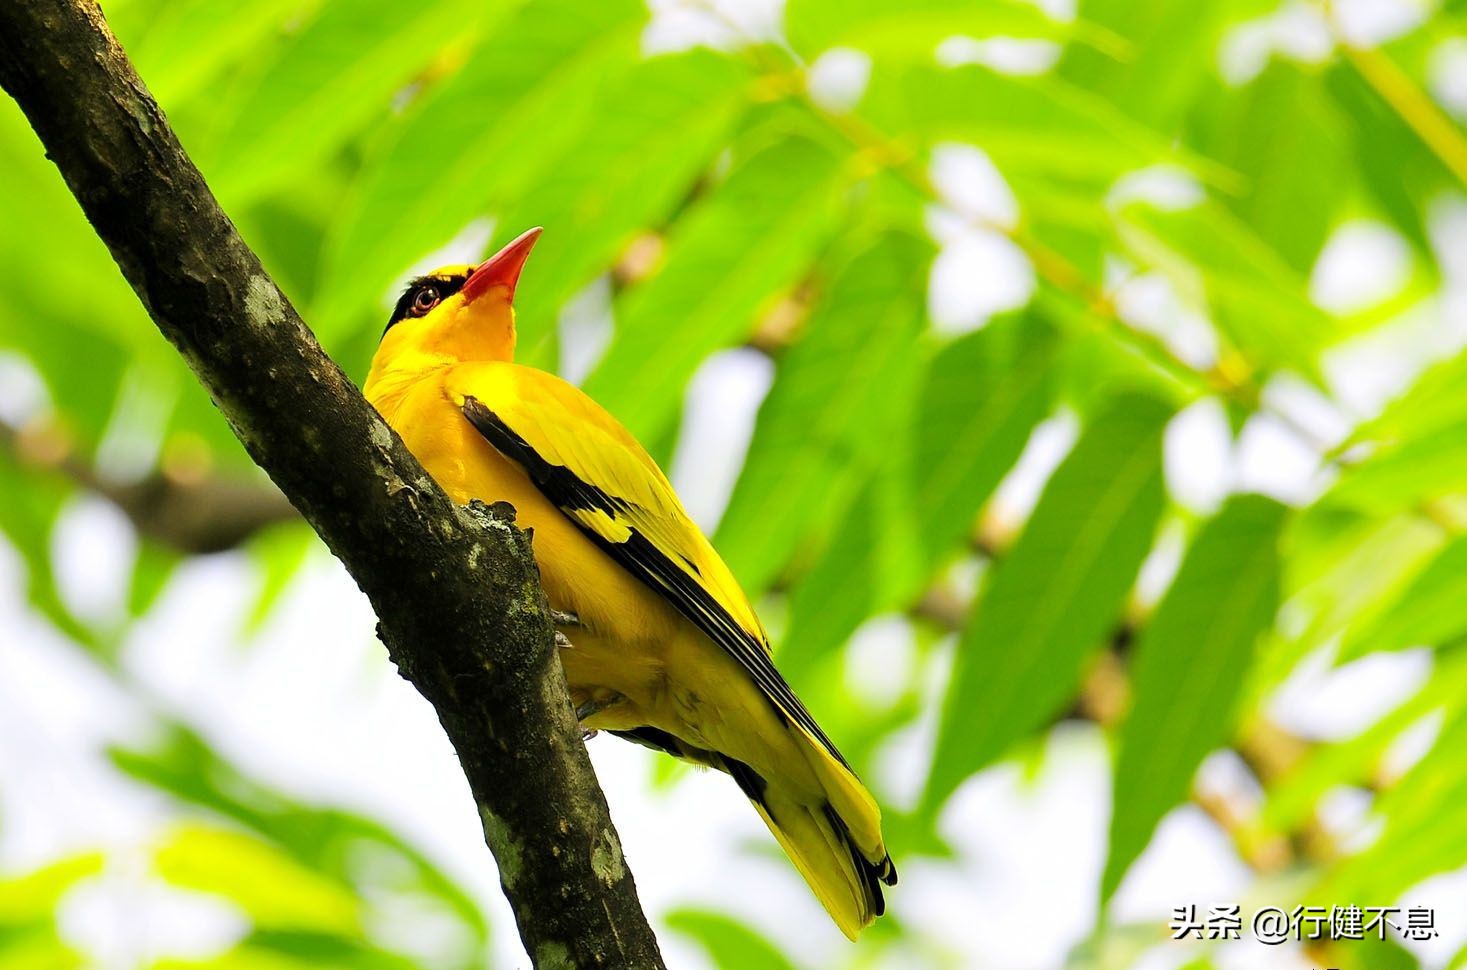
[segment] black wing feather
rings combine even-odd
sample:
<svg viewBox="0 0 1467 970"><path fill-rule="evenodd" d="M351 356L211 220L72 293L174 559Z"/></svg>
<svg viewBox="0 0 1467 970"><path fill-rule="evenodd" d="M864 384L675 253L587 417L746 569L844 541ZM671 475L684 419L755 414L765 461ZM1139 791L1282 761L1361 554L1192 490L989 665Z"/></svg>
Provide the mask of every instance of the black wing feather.
<svg viewBox="0 0 1467 970"><path fill-rule="evenodd" d="M623 521L630 533L626 541L613 541L580 523L572 514L567 516L585 535L634 576L666 598L684 616L735 658L747 670L780 717L793 720L818 740L831 756L848 769L848 764L774 666L763 643L744 629L695 577L697 570L691 563L676 563L628 521L632 507L624 500L582 480L572 469L546 461L530 444L484 404L471 396L465 398L462 410L468 420L496 450L522 467L535 486L564 512L596 510Z"/></svg>

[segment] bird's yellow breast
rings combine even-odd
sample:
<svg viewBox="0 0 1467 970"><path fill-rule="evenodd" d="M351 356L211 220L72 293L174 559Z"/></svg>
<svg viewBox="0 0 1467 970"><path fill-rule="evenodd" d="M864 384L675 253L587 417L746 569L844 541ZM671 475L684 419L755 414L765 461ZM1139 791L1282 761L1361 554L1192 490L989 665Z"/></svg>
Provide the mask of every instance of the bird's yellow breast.
<svg viewBox="0 0 1467 970"><path fill-rule="evenodd" d="M447 369L425 376L400 391L372 401L435 480L455 502L507 502L515 508L517 525L532 532L532 545L547 597L554 608L577 615L582 625L567 632L574 646L561 654L568 682L578 703L616 693L629 701L610 709L591 726L613 730L662 720L652 710L666 704L668 654L687 633L687 623L661 598L608 557L533 485L522 469L492 448L465 418L447 388Z"/></svg>

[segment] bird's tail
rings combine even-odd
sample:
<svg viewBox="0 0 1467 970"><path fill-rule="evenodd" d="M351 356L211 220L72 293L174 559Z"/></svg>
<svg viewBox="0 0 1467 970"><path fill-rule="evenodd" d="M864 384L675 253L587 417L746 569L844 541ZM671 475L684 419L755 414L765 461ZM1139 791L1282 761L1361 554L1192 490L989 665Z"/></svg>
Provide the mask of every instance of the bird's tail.
<svg viewBox="0 0 1467 970"><path fill-rule="evenodd" d="M766 779L742 762L723 756L724 766L755 806L768 827L839 928L851 941L885 909L882 885L896 885L897 873L881 840L879 809L851 770L831 756L824 747L795 726L796 743L808 741L807 756L824 791L816 794L775 778Z"/></svg>

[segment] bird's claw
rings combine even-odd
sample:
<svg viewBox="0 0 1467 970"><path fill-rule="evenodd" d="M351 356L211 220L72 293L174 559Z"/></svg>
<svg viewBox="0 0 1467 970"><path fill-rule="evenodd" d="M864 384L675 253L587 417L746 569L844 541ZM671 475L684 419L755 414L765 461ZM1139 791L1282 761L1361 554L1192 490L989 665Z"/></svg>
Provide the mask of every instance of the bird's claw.
<svg viewBox="0 0 1467 970"><path fill-rule="evenodd" d="M551 609L550 614L553 624L557 626L580 626L580 621L578 615L572 612Z"/></svg>
<svg viewBox="0 0 1467 970"><path fill-rule="evenodd" d="M578 722L582 722L600 711L602 707L590 699L576 708L576 714ZM582 742L588 741L596 736L598 732L596 729L582 729Z"/></svg>
<svg viewBox="0 0 1467 970"><path fill-rule="evenodd" d="M559 630L555 630L553 635L555 644L558 648L567 649L571 649L573 645L567 636Z"/></svg>
<svg viewBox="0 0 1467 970"><path fill-rule="evenodd" d="M575 711L578 722L582 723L599 713L624 702L626 698L619 694L613 694L608 698L598 701L594 699L588 699L576 707ZM588 740L598 733L597 729L583 729L582 735L584 740Z"/></svg>

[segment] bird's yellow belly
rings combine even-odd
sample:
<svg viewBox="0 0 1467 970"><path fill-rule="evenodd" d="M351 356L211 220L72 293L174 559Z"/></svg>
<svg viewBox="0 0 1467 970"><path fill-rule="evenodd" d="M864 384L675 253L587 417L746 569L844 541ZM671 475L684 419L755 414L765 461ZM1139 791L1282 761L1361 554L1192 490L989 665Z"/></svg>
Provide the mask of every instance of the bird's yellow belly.
<svg viewBox="0 0 1467 970"><path fill-rule="evenodd" d="M475 498L488 503L507 502L515 508L517 525L532 532L532 546L551 607L578 616L579 625L564 630L572 645L560 652L568 684L577 707L589 699L605 709L585 723L590 727L619 731L649 724L672 730L683 727L667 723L681 705L672 693L668 671L672 653L688 635L689 625L659 596L613 561L536 489L520 468L489 446L456 412L452 420L416 422L403 435L406 444L453 500L463 505Z"/></svg>

